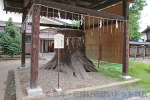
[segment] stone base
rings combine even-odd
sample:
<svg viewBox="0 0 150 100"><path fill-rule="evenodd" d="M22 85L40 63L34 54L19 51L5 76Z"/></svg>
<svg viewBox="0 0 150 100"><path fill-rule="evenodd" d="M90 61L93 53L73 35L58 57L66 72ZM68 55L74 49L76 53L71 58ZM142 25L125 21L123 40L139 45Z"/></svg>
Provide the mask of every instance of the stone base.
<svg viewBox="0 0 150 100"><path fill-rule="evenodd" d="M122 78L126 80L129 80L133 78L130 76L120 76L120 78Z"/></svg>
<svg viewBox="0 0 150 100"><path fill-rule="evenodd" d="M55 88L54 91L57 92L62 92L62 90L59 86L59 88Z"/></svg>
<svg viewBox="0 0 150 100"><path fill-rule="evenodd" d="M42 60L46 60L42 55L42 53L39 53L39 59Z"/></svg>
<svg viewBox="0 0 150 100"><path fill-rule="evenodd" d="M30 96L36 95L43 94L43 91L41 87L39 85L37 88L33 89L32 90L29 86L27 89L27 95Z"/></svg>
<svg viewBox="0 0 150 100"><path fill-rule="evenodd" d="M26 67L19 66L18 69L24 69L28 67L24 66Z"/></svg>

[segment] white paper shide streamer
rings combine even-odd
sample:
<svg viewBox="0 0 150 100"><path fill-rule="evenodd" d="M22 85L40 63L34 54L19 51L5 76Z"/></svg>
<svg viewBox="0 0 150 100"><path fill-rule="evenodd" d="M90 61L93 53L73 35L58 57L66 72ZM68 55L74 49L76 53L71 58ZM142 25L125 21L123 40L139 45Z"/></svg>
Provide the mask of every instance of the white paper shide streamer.
<svg viewBox="0 0 150 100"><path fill-rule="evenodd" d="M60 11L58 9L58 18L60 19L61 18L60 15Z"/></svg>
<svg viewBox="0 0 150 100"><path fill-rule="evenodd" d="M99 28L102 28L102 19L100 19L99 26Z"/></svg>
<svg viewBox="0 0 150 100"><path fill-rule="evenodd" d="M118 30L118 21L116 19L116 27Z"/></svg>
<svg viewBox="0 0 150 100"><path fill-rule="evenodd" d="M83 25L84 17L83 13L82 15L81 13L81 21L80 19L81 25Z"/></svg>

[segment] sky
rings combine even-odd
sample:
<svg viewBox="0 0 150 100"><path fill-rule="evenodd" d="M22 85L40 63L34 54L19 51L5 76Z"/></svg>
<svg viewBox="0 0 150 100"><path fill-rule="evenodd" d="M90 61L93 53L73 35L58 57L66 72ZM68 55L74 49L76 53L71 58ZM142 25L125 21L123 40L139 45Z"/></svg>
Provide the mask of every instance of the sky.
<svg viewBox="0 0 150 100"><path fill-rule="evenodd" d="M142 32L145 28L146 30L147 25L149 25L150 27L150 0L146 0L148 5L144 7L143 11L141 13L141 19L139 20L140 24L140 28L139 32Z"/></svg>

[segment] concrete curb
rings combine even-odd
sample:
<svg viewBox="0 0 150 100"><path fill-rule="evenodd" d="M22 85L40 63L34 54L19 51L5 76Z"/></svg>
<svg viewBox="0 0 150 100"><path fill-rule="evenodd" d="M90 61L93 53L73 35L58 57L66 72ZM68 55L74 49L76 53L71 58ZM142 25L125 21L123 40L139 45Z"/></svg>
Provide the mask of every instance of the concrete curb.
<svg viewBox="0 0 150 100"><path fill-rule="evenodd" d="M33 100L66 100L64 99L74 98L76 94L77 95L79 96L81 92L88 92L86 93L101 91L109 91L109 90L124 86L124 85L131 84L135 83L136 82L140 81L140 79L135 79L137 78L130 80L122 82L118 82L110 84L103 85L99 86L91 87L84 88L72 90L58 93L56 91L53 95L53 96L42 97L40 98L36 98L32 97L34 98L30 97L32 98L28 97L24 97L27 98L24 100L29 100L29 98Z"/></svg>
<svg viewBox="0 0 150 100"><path fill-rule="evenodd" d="M126 81L113 83L99 86L91 87L84 88L80 89L77 89L68 91L66 92L70 93L78 91L96 91L101 90L101 91L105 90L106 91L111 89L115 89L117 87L121 87L128 84L132 84L141 80L136 78L131 80Z"/></svg>
<svg viewBox="0 0 150 100"><path fill-rule="evenodd" d="M45 97L45 95L40 95L35 97L34 95L33 97L31 96L23 97L23 93L22 92L20 83L17 69L14 69L15 78L16 94L16 100L31 100L29 99L36 100L59 100L73 98L75 93L79 92L83 92L83 91L87 92L94 91L109 91L109 90L124 86L124 85L136 83L134 82L137 82L141 80L136 78L135 79L129 80L126 81L113 83L99 86L91 87L84 88L71 90L59 93L55 92L53 96ZM65 96L61 97L62 94L65 94Z"/></svg>
<svg viewBox="0 0 150 100"><path fill-rule="evenodd" d="M67 96L66 97L65 99L68 98L66 99L74 97L74 94L78 92L79 95L79 92L85 92L83 91L88 92L94 91L92 92L99 91L107 91L121 87L128 84L132 84L141 80L136 78L135 79L129 80L126 81L113 83L99 86L91 87L84 88L78 89L67 91L65 92ZM62 97L61 99L57 99L53 98L56 100L62 100ZM45 98L44 100L46 100ZM51 100L53 100L52 98Z"/></svg>
<svg viewBox="0 0 150 100"><path fill-rule="evenodd" d="M19 78L17 69L14 69L15 82L16 92L16 100L23 100L23 95L21 87Z"/></svg>

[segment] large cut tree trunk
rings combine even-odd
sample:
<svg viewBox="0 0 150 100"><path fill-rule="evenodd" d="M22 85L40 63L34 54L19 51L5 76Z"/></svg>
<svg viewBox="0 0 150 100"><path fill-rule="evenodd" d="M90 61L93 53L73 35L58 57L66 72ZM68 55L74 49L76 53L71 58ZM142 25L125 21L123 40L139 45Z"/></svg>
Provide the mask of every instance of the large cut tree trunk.
<svg viewBox="0 0 150 100"><path fill-rule="evenodd" d="M85 42L84 38L85 34L83 31L75 30L60 30L57 32L64 34L65 38L64 39L64 49L61 49L60 52L60 71L63 72L67 73L67 74L75 76L79 78L88 79L91 77L86 73L89 72L93 72L98 71L95 68L94 64L89 60L85 54ZM45 69L50 69L57 70L57 50L56 48L56 52L54 56L51 61L50 61L41 68Z"/></svg>

